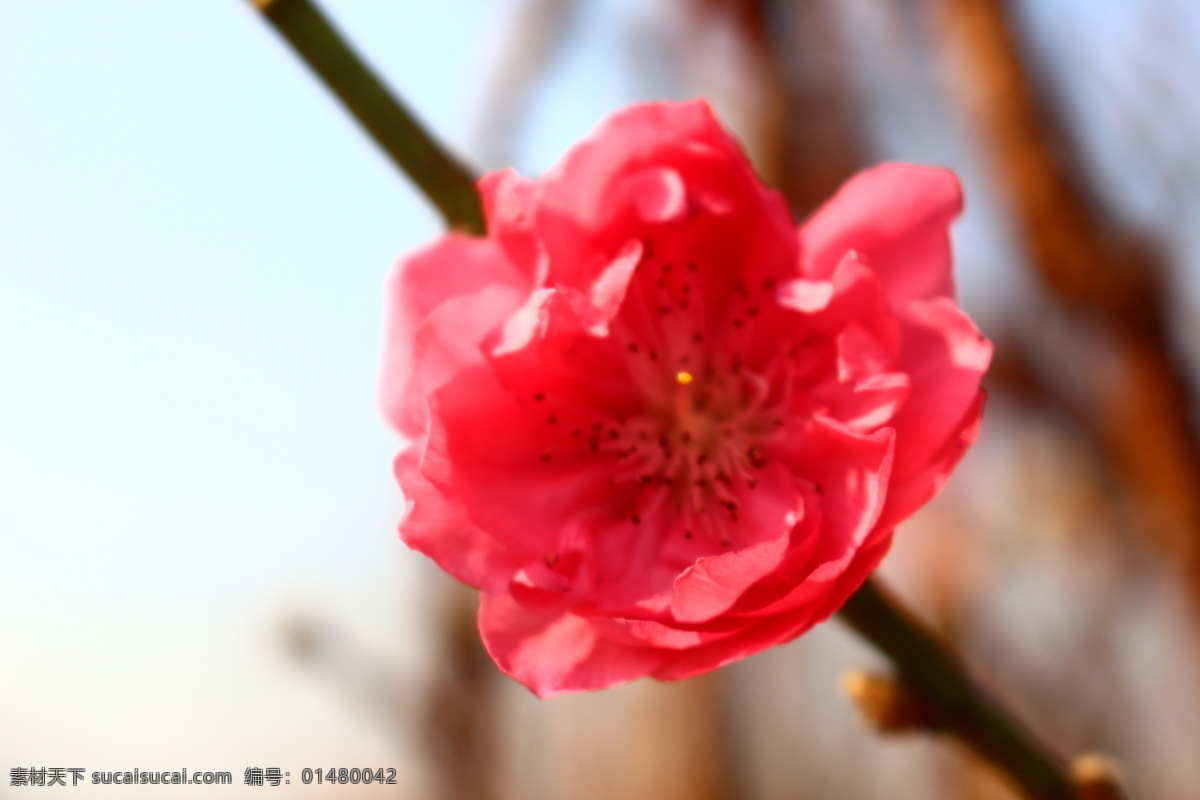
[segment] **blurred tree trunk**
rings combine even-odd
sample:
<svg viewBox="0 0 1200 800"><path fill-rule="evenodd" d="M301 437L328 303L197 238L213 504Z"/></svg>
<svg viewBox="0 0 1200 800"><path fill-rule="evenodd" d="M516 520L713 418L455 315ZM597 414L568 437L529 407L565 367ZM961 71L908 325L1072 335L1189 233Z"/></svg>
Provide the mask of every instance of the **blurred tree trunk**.
<svg viewBox="0 0 1200 800"><path fill-rule="evenodd" d="M1148 242L1117 220L1074 157L1080 150L1072 144L1062 121L1053 114L1020 49L1012 6L1004 0L934 0L952 58L961 72L969 110L975 118L1001 188L1006 193L1037 276L1065 310L1101 328L1109 351L1098 359L1081 352L1070 366L1083 376L1086 385L1065 403L1069 413L1088 431L1137 506L1140 529L1180 564L1188 578L1195 605L1200 609L1200 443L1192 417L1196 394L1168 332L1164 258ZM1072 391L1061 385L1062 364L1046 365L1042 379L1051 396Z"/></svg>
<svg viewBox="0 0 1200 800"><path fill-rule="evenodd" d="M760 117L747 126L760 133L756 140L747 143L762 177L782 190L798 219L804 217L832 195L843 182L866 162L865 146L849 54L836 5L824 0L691 0L702 15L719 15L736 28L751 62L741 79L765 97L755 110Z"/></svg>
<svg viewBox="0 0 1200 800"><path fill-rule="evenodd" d="M497 795L495 789L496 753L492 736L497 724L496 683L502 679L481 645L476 619L479 592L438 575L440 602L439 640L435 677L426 694L422 720L422 743L431 761L435 790L440 800L493 800Z"/></svg>

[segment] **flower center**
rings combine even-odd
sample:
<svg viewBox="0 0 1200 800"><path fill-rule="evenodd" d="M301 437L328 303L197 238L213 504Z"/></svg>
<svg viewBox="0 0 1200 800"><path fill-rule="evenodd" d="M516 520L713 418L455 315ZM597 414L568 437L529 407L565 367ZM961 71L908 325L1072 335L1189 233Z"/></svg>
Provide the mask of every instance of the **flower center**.
<svg viewBox="0 0 1200 800"><path fill-rule="evenodd" d="M614 450L620 465L608 480L613 492L637 488L631 520L636 524L668 502L668 511L682 524L686 539L703 532L725 546L731 545L729 525L740 522L741 492L757 488L756 470L767 464L759 442L772 425L762 405L766 390L754 391L755 382L727 375L701 379L684 369L676 372L671 390L648 397L645 412L619 426L605 449Z"/></svg>
<svg viewBox="0 0 1200 800"><path fill-rule="evenodd" d="M699 289L697 263L687 260L681 270L669 263L642 264L610 329L613 343L627 360L629 378L642 398L640 410L623 416L599 415L584 423L567 404L560 405L564 423L571 416L571 451L585 461L601 462L614 503L636 525L662 512L686 539L698 538L728 547L743 537L736 535L747 493L758 487L760 470L768 464L766 439L784 423L798 379L801 347L786 337L777 341L774 353L753 369L743 363L756 325L773 297L775 282L769 279L750 289L740 281L732 283L731 296L716 302ZM550 464L557 456L544 451L542 461ZM557 412L547 415L553 425L560 419ZM647 242L647 262L654 250Z"/></svg>

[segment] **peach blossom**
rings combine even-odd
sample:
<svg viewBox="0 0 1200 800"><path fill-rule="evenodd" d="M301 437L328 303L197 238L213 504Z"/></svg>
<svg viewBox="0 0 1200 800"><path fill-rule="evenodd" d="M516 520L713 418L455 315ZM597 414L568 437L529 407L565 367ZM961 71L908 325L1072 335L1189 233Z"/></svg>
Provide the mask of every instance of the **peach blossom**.
<svg viewBox="0 0 1200 800"><path fill-rule="evenodd" d="M960 184L947 170L889 163L860 173L798 228L780 195L760 182L739 145L703 102L638 104L614 115L549 173L532 182L504 169L479 180L489 224L485 239L450 234L400 261L390 282L381 399L389 419L411 440L394 469L411 508L399 527L404 541L483 594L478 621L485 646L500 668L543 697L611 686L644 676L673 680L704 672L795 638L836 611L880 562L896 527L936 493L975 436L984 399L979 386L992 348L954 301L949 226L961 210Z"/></svg>

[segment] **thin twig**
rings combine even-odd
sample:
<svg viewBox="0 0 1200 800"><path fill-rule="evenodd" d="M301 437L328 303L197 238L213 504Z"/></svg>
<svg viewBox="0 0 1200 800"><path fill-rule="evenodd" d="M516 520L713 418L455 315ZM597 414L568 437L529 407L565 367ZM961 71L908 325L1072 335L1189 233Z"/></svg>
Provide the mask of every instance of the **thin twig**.
<svg viewBox="0 0 1200 800"><path fill-rule="evenodd" d="M956 736L981 756L1004 772L1034 800L1072 800L1077 796L1066 766L969 677L960 661L918 620L875 580L871 579L844 605L839 614L848 625L878 648L892 661L906 685L937 710L937 728Z"/></svg>
<svg viewBox="0 0 1200 800"><path fill-rule="evenodd" d="M391 159L436 206L449 227L467 233L482 235L485 231L484 217L472 174L435 140L417 119L382 83L348 45L319 9L309 0L251 0L254 6L337 97Z"/></svg>

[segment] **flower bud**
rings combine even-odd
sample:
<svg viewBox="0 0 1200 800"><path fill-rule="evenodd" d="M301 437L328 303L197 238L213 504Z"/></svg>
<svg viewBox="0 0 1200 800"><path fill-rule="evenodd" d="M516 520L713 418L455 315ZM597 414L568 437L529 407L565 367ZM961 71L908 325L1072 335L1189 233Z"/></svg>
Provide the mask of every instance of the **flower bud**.
<svg viewBox="0 0 1200 800"><path fill-rule="evenodd" d="M856 669L849 672L843 677L842 686L843 691L871 726L881 733L895 733L930 729L937 726L937 712L931 705L902 684L891 678Z"/></svg>
<svg viewBox="0 0 1200 800"><path fill-rule="evenodd" d="M1120 785L1119 772L1115 764L1105 756L1093 753L1083 755L1075 759L1071 766L1071 772L1077 791L1079 800L1125 800L1126 795Z"/></svg>

